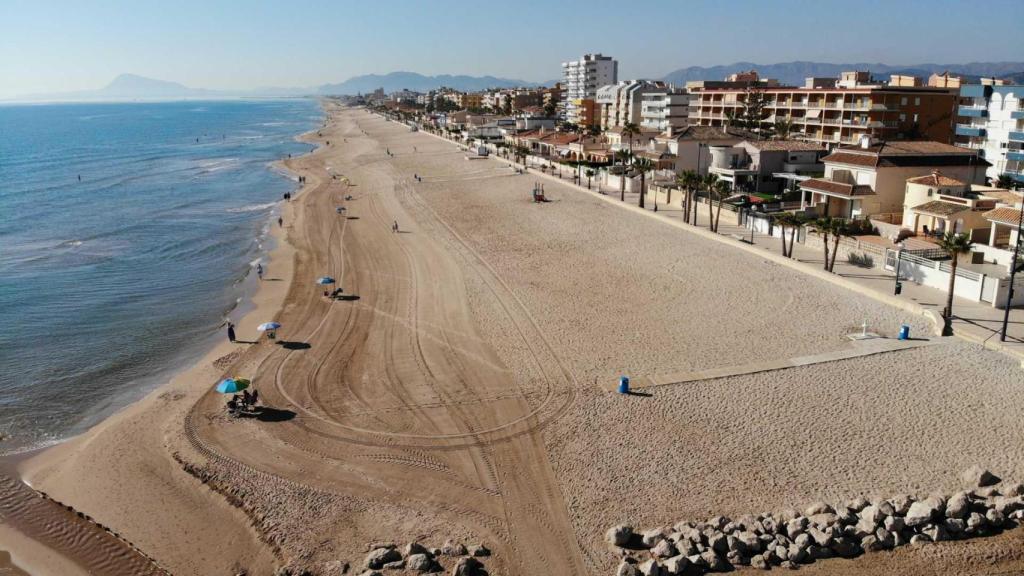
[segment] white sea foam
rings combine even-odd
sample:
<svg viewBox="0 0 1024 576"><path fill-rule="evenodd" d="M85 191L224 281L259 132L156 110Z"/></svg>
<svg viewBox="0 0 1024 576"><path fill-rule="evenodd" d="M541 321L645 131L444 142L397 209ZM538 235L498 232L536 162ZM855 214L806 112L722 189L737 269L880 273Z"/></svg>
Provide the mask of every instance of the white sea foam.
<svg viewBox="0 0 1024 576"><path fill-rule="evenodd" d="M236 208L230 208L225 211L231 213L242 213L262 211L267 210L275 206L276 202L268 202L270 203L254 204Z"/></svg>
<svg viewBox="0 0 1024 576"><path fill-rule="evenodd" d="M231 158L219 158L200 161L198 164L201 169L201 173L210 173L234 167L239 164L240 159L235 157Z"/></svg>

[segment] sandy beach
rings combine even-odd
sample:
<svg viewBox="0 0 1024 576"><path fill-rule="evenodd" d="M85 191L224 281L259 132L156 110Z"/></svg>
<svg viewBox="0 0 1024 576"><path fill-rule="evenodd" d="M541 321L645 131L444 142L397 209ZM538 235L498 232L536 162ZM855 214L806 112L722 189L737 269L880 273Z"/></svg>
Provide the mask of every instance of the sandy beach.
<svg viewBox="0 0 1024 576"><path fill-rule="evenodd" d="M949 338L920 347L776 370L652 387L644 395L622 396L610 391L620 374L640 380L847 350L863 323L889 337L904 323L923 336L932 328L925 319L758 256L616 207L594 193L545 180L549 204L531 203L532 174L517 174L502 159L469 159L454 144L327 100L327 127L303 137L321 148L283 164L308 180L302 192L281 210L284 220L251 311L237 326L240 344L223 343L161 388L82 435L18 464L27 483L112 529L172 574L271 574L282 565L317 573L360 573L368 542L482 543L494 552L485 565L492 574L610 575L617 559L602 537L608 526L625 521L642 528L720 514L754 513L823 500L955 489L960 470L977 463L1024 481L1024 399L1018 362L978 346ZM822 563L807 569L811 574L991 574L1024 570L1020 529L996 537ZM47 553L21 543L44 518L0 522L0 546L31 574L64 574L102 552L71 532ZM230 419L212 386L226 374L251 378L268 410L257 419ZM344 297L328 299L313 281L324 274L337 278ZM274 342L260 337L255 326L272 318L283 325Z"/></svg>

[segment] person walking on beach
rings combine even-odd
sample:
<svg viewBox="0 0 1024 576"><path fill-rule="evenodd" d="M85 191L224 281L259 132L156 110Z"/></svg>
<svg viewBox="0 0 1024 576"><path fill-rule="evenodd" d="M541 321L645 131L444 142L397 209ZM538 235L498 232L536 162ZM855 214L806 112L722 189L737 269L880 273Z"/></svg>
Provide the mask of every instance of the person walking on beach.
<svg viewBox="0 0 1024 576"><path fill-rule="evenodd" d="M228 322L227 327L227 335L229 342L234 343L236 342L236 337L233 323Z"/></svg>
<svg viewBox="0 0 1024 576"><path fill-rule="evenodd" d="M259 280L263 280L264 269L263 269L262 265L258 263L257 266L257 273Z"/></svg>
<svg viewBox="0 0 1024 576"><path fill-rule="evenodd" d="M399 231L399 227L397 221L394 221L393 224L392 229L393 233L398 233Z"/></svg>
<svg viewBox="0 0 1024 576"><path fill-rule="evenodd" d="M279 228L282 227L283 227L283 219L284 218L280 217L278 219Z"/></svg>

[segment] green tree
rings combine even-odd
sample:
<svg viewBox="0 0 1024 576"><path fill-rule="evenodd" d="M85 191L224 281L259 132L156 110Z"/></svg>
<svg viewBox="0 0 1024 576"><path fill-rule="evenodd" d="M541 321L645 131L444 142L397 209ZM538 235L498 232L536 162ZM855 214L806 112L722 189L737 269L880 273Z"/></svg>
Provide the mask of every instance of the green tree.
<svg viewBox="0 0 1024 576"><path fill-rule="evenodd" d="M585 172L585 174L587 178L587 185L589 191L591 188L591 181L592 177L596 175L596 171L592 168L588 168Z"/></svg>
<svg viewBox="0 0 1024 576"><path fill-rule="evenodd" d="M794 126L792 122L784 119L776 120L773 126L774 137L781 140L787 140L791 136Z"/></svg>
<svg viewBox="0 0 1024 576"><path fill-rule="evenodd" d="M1007 189L1011 189L1015 188L1015 182L1012 177L1008 174L1003 173L999 175L995 183L998 188Z"/></svg>
<svg viewBox="0 0 1024 576"><path fill-rule="evenodd" d="M836 226L835 218L828 216L824 216L816 219L811 223L811 229L820 235L822 239L824 258L823 269L829 271L830 253L829 238Z"/></svg>
<svg viewBox="0 0 1024 576"><path fill-rule="evenodd" d="M646 174L654 169L654 164L648 158L638 157L633 159L632 166L640 172L641 183L639 203L639 208L645 208L646 175Z"/></svg>
<svg viewBox="0 0 1024 576"><path fill-rule="evenodd" d="M703 189L707 194L707 201L709 213L709 230L714 231L714 205L712 201L714 194L714 189L718 181L719 181L717 175L709 174L702 177L699 189Z"/></svg>
<svg viewBox="0 0 1024 576"><path fill-rule="evenodd" d="M710 188L710 192L714 195L716 202L716 208L712 230L717 233L719 226L719 222L723 201L732 194L732 187L729 182L722 180L717 180Z"/></svg>
<svg viewBox="0 0 1024 576"><path fill-rule="evenodd" d="M745 97L743 103L743 110L740 116L740 126L761 135L766 129L766 120L770 113L768 107L768 99L766 94L762 89L748 88L745 92Z"/></svg>
<svg viewBox="0 0 1024 576"><path fill-rule="evenodd" d="M633 152L633 138L640 133L640 128L635 123L627 122L622 125L621 134L622 138L628 139L628 148L631 156Z"/></svg>
<svg viewBox="0 0 1024 576"><path fill-rule="evenodd" d="M960 234L950 231L945 233L938 243L939 247L950 256L950 275L947 293L947 302L943 314L944 324L942 332L943 337L953 335L952 327L954 290L959 256L970 252L972 243L968 234Z"/></svg>
<svg viewBox="0 0 1024 576"><path fill-rule="evenodd" d="M791 229L795 230L797 223L797 219L796 215L790 212L782 212L773 216L772 221L781 228L781 238L784 257L792 257L792 239L789 240L789 244L787 246L787 232Z"/></svg>
<svg viewBox="0 0 1024 576"><path fill-rule="evenodd" d="M556 103L552 100L550 100L544 105L543 110L546 117L551 118L555 117L557 108Z"/></svg>
<svg viewBox="0 0 1024 576"><path fill-rule="evenodd" d="M677 178L677 183L682 187L685 192L683 201L684 217L684 221L688 223L696 223L690 221L695 220L695 214L691 214L692 210L693 199L695 189L700 186L701 178L694 170L684 170Z"/></svg>

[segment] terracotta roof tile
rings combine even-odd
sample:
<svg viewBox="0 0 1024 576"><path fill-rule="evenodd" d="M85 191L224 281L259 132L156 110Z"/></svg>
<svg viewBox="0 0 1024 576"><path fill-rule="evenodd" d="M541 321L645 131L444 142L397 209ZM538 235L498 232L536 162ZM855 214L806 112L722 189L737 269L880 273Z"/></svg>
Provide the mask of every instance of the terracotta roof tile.
<svg viewBox="0 0 1024 576"><path fill-rule="evenodd" d="M761 151L810 151L825 150L822 145L814 142L791 140L764 140L762 141L747 141L748 144Z"/></svg>
<svg viewBox="0 0 1024 576"><path fill-rule="evenodd" d="M850 198L858 196L866 196L875 195L875 193L869 186L863 185L853 185L822 178L811 178L800 183L799 186L805 189L830 195Z"/></svg>
<svg viewBox="0 0 1024 576"><path fill-rule="evenodd" d="M907 183L921 184L933 186L964 186L965 182L949 177L943 175L939 172L935 170L932 174L908 179Z"/></svg>
<svg viewBox="0 0 1024 576"><path fill-rule="evenodd" d="M988 220L1010 225L1016 226L1020 220L1021 214L1021 210L1008 207L1000 207L985 213L983 216Z"/></svg>
<svg viewBox="0 0 1024 576"><path fill-rule="evenodd" d="M970 206L937 200L935 200L913 207L911 211L942 217L947 217L962 212L971 210Z"/></svg>
<svg viewBox="0 0 1024 576"><path fill-rule="evenodd" d="M988 162L978 156L976 151L933 141L891 141L873 145L867 148L857 147L838 148L831 154L824 158L825 162L874 167L956 166L990 166Z"/></svg>

